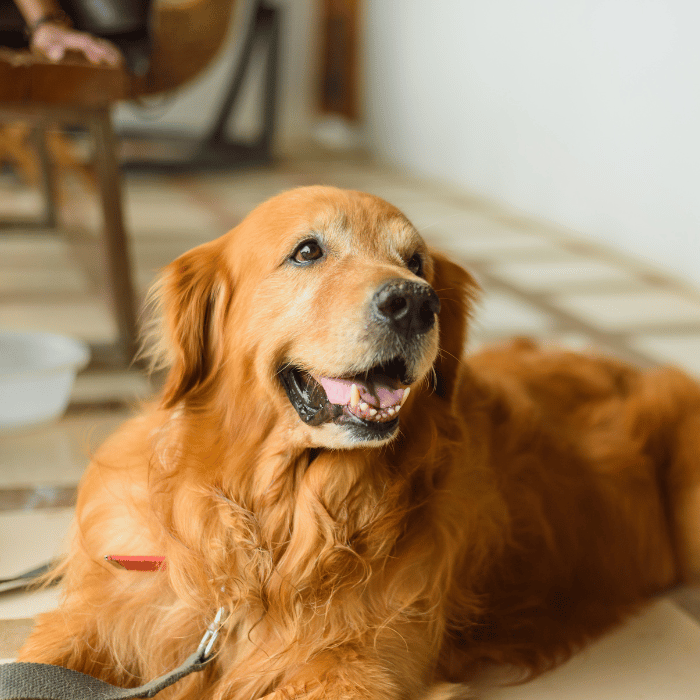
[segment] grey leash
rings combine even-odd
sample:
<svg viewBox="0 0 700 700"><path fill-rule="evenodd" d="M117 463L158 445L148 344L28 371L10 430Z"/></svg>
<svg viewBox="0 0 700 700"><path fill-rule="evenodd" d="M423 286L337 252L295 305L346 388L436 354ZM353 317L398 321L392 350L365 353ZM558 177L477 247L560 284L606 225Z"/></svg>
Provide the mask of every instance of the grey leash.
<svg viewBox="0 0 700 700"><path fill-rule="evenodd" d="M52 570L55 566L57 562L54 560L43 565L12 578L0 579L0 594L3 593L21 590L27 590L35 587L36 579Z"/></svg>
<svg viewBox="0 0 700 700"><path fill-rule="evenodd" d="M166 674L137 688L125 689L106 683L88 675L58 666L44 664L20 662L0 665L0 700L126 700L132 698L150 698L189 674L200 671L213 659L212 648L221 628L224 609L220 607L214 620L208 627L196 651L180 666Z"/></svg>
<svg viewBox="0 0 700 700"><path fill-rule="evenodd" d="M214 657L212 649L223 623L224 608L219 608L214 620L208 627L196 651L191 655L177 668L164 675L136 688L127 689L115 686L79 672L62 667L46 664L23 662L0 664L0 700L127 700L131 698L150 698L191 673L201 671ZM38 569L19 577L23 580L20 585L25 586L26 580L35 576Z"/></svg>

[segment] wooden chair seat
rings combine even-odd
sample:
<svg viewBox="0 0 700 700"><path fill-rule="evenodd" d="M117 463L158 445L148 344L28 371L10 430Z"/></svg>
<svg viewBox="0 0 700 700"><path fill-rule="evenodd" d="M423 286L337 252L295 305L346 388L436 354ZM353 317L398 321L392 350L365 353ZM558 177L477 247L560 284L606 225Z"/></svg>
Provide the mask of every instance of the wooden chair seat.
<svg viewBox="0 0 700 700"><path fill-rule="evenodd" d="M68 56L59 62L53 63L26 50L16 50L0 48L0 102L35 103L44 106L92 108L108 107L118 100L128 97L131 80L124 69L105 66L96 66L77 56Z"/></svg>

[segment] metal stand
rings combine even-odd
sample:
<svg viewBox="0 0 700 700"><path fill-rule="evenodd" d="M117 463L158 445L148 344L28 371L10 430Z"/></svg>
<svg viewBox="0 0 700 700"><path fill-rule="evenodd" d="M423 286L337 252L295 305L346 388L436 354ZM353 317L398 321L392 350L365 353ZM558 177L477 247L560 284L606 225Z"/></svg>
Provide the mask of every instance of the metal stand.
<svg viewBox="0 0 700 700"><path fill-rule="evenodd" d="M121 164L129 171L172 171L217 169L269 164L272 159L271 148L275 122L277 82L279 61L280 10L260 1L252 13L252 20L247 30L238 63L233 73L229 90L225 96L216 119L208 134L202 139L176 134L153 134L125 131L119 134L123 139L144 142L153 146L157 152L172 154L172 156L127 160ZM229 139L226 134L226 128L239 100L246 77L250 70L251 58L257 45L265 49L264 93L263 98L260 135L253 141L246 142Z"/></svg>

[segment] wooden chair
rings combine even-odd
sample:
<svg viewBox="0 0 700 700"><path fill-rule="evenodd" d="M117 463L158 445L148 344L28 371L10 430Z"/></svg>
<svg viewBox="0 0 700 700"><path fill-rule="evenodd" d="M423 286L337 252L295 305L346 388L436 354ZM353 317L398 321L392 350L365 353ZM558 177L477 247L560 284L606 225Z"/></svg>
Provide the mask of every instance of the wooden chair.
<svg viewBox="0 0 700 700"><path fill-rule="evenodd" d="M112 364L132 361L137 345L136 310L127 236L124 227L119 167L110 116L111 107L118 101L176 89L199 74L214 58L222 46L228 30L234 0L191 0L185 3L157 0L153 5L152 32L152 51L149 70L144 76L134 77L122 69L91 65L86 61L71 56L55 64L24 51L0 49L0 120L27 120L34 126L41 169L41 185L45 202L44 217L36 224L52 227L57 223L52 165L46 146L46 127L51 124L84 125L89 131L95 143L95 166L103 219L104 278L119 335L115 347L93 347L95 361ZM251 3L250 19L238 64L211 133L194 149L197 156L191 163L192 167L232 164L235 159L242 163L261 163L269 160L273 123L279 25L278 11L260 0ZM266 95L262 116L263 130L258 140L251 144L229 143L225 137L224 128L240 92L244 74L248 68L254 47L259 41L268 45L268 63L265 81ZM181 162L173 165L189 166Z"/></svg>
<svg viewBox="0 0 700 700"><path fill-rule="evenodd" d="M41 182L45 203L45 217L36 223L40 226L54 227L56 223L55 194L51 160L46 149L46 127L52 124L79 125L86 127L94 140L96 177L103 217L103 269L106 288L118 331L118 339L114 347L97 347L93 349L95 361L111 364L126 364L134 357L137 343L136 312L128 244L123 217L120 174L115 141L110 118L112 104L129 96L130 79L122 69L91 65L86 61L75 58L67 58L56 64L23 51L0 49L0 121L28 121L35 129L41 168Z"/></svg>

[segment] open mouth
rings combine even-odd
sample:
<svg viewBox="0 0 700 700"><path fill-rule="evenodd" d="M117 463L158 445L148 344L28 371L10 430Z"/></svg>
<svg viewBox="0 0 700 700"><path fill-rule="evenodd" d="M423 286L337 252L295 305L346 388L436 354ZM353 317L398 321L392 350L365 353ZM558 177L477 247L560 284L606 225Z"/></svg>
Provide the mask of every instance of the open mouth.
<svg viewBox="0 0 700 700"><path fill-rule="evenodd" d="M288 397L301 419L311 426L329 422L352 427L362 427L367 437L384 437L398 427L399 413L410 392L411 379L404 361L398 357L390 361L377 365L362 373L348 377L330 377L308 372L290 365L281 370L279 375Z"/></svg>

